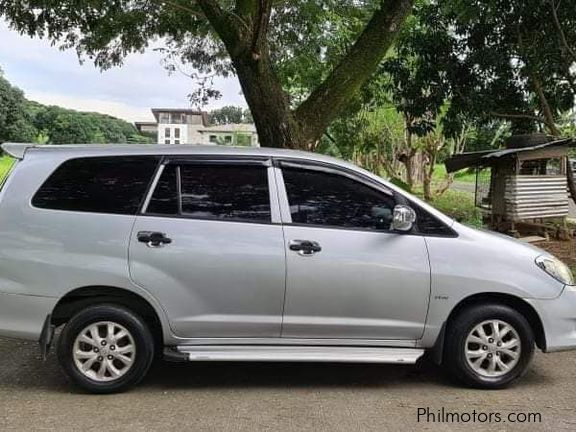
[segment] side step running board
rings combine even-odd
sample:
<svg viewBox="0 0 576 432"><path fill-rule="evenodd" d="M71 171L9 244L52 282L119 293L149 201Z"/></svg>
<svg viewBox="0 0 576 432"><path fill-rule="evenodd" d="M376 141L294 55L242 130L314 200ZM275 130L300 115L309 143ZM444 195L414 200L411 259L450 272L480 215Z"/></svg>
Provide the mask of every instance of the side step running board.
<svg viewBox="0 0 576 432"><path fill-rule="evenodd" d="M299 346L192 346L188 345L165 349L165 357L169 360L178 361L266 361L289 362L334 362L367 363L391 363L414 364L424 353L424 349L402 348L360 347L321 347Z"/></svg>

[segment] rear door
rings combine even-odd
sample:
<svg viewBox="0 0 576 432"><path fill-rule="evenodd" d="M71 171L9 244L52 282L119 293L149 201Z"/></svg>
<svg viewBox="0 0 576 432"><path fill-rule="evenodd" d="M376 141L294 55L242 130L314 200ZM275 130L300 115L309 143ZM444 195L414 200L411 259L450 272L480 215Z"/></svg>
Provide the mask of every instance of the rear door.
<svg viewBox="0 0 576 432"><path fill-rule="evenodd" d="M275 188L271 188L269 180L274 178L268 160L208 159L171 159L163 163L142 214L137 217L131 238L129 254L130 273L134 282L151 292L162 304L168 314L172 329L177 336L187 338L279 337L285 285L285 256Z"/></svg>

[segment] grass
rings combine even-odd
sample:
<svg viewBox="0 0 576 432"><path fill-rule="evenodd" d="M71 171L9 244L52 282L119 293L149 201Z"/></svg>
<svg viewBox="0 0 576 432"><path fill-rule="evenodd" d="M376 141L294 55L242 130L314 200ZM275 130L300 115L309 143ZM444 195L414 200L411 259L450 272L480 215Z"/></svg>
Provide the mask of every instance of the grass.
<svg viewBox="0 0 576 432"><path fill-rule="evenodd" d="M483 227L482 212L475 206L473 194L449 189L443 194L432 202L428 203L445 214L453 218L459 222L475 227ZM416 195L423 199L421 191L416 191Z"/></svg>
<svg viewBox="0 0 576 432"><path fill-rule="evenodd" d="M455 173L454 180L456 181L468 183L474 183L476 180L476 176L475 172L471 172L467 170L462 170ZM436 164L433 177L434 181L438 182L442 182L445 178L447 174L446 169L444 164Z"/></svg>
<svg viewBox="0 0 576 432"><path fill-rule="evenodd" d="M0 180L4 179L5 176L8 172L11 167L14 160L13 158L4 155L0 157Z"/></svg>

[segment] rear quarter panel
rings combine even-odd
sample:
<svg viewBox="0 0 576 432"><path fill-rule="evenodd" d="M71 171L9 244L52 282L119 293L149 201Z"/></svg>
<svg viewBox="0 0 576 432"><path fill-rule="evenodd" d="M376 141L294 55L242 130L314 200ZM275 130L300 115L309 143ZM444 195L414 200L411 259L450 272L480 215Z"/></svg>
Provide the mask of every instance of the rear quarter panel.
<svg viewBox="0 0 576 432"><path fill-rule="evenodd" d="M67 157L63 154L37 152L19 163L5 187L0 205L0 317L0 334L23 337L27 339L38 339L45 318L59 299L74 289L87 286L107 286L126 289L142 296L150 302L165 324L165 319L162 309L153 297L130 282L127 259L129 239L135 216L74 212L34 208L31 204L31 199L43 182ZM14 332L17 327L26 328L24 332Z"/></svg>

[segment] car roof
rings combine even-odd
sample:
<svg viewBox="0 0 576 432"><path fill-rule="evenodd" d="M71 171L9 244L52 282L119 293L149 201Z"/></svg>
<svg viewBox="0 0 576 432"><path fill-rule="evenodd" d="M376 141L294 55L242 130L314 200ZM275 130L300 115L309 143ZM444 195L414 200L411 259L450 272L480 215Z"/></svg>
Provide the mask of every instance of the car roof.
<svg viewBox="0 0 576 432"><path fill-rule="evenodd" d="M13 158L24 159L26 155L38 152L52 152L69 155L74 157L89 156L159 155L207 155L276 157L297 158L315 161L335 163L342 165L350 165L344 161L316 153L297 150L255 147L242 147L211 145L178 144L174 145L164 144L77 144L55 145L44 145L17 143L4 143L0 147Z"/></svg>

